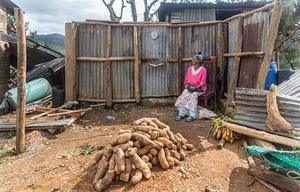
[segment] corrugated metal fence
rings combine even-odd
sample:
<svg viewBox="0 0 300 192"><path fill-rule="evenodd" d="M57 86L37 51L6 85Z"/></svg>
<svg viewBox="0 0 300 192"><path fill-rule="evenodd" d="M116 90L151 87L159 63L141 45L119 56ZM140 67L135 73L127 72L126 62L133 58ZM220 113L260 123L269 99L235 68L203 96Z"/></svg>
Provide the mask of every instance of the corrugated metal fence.
<svg viewBox="0 0 300 192"><path fill-rule="evenodd" d="M107 84L107 80L111 77L105 68L108 60L111 64L112 102L118 102L133 101L137 99L136 96L135 61L139 59L139 78L140 96L149 98L158 97L175 96L181 92L180 84L193 55L200 51L206 56L216 56L216 25L218 22L206 25L176 26L176 27L171 24L160 25L150 24L138 25L114 24L91 22L83 22L81 23L76 23L76 51L78 74L78 100L87 101L106 102L108 93ZM138 37L137 41L138 47L138 56L134 51L135 44L134 35L134 28L137 28ZM109 39L109 30L111 30L111 43ZM179 59L181 60L182 70L179 66ZM178 57L181 50L182 59ZM111 47L109 51L107 47Z"/></svg>

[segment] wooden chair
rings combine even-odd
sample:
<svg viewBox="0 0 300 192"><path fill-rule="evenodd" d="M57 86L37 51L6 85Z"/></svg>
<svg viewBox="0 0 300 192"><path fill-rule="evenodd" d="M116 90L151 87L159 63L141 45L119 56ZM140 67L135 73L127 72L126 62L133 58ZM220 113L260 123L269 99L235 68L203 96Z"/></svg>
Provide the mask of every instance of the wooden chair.
<svg viewBox="0 0 300 192"><path fill-rule="evenodd" d="M207 90L205 94L200 96L198 99L199 100L199 104L203 99L204 103L204 107L207 108L208 108L209 101L213 101L213 110L215 110L217 109L216 96L216 67L216 61L215 57L208 57L204 58L204 67L206 68L207 72L207 81L206 79L207 85Z"/></svg>

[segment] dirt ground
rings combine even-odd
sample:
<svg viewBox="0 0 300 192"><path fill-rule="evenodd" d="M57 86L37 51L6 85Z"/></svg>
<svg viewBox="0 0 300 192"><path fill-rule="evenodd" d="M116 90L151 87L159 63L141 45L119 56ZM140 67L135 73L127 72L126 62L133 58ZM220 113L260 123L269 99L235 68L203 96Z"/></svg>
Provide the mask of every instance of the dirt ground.
<svg viewBox="0 0 300 192"><path fill-rule="evenodd" d="M228 144L221 150L217 150L215 141L205 142L210 123L210 121L202 120L198 120L191 123L181 122L176 122L174 119L176 112L175 107L163 107L147 108L139 106L127 105L120 107L116 107L115 110L107 110L103 108L99 108L86 114L85 116L81 118L77 125L70 128L59 134L54 134L44 131L34 131L27 134L27 151L19 156L8 154L0 156L0 191L93 191L92 180L95 173L95 163L94 159L97 149L109 142L112 137L117 133L119 129L132 129L131 123L135 120L142 117L156 117L170 126L173 132L178 132L184 135L197 149L193 152L189 154L187 159L178 166L167 171L156 168L153 171L153 175L148 181L144 180L136 185L132 186L128 184L119 182L113 184L105 191L115 191L119 192L132 191L160 191L183 192L214 191L244 191L254 191L266 192L270 191L247 174L247 169L248 165L245 152L243 151L241 142L237 141L233 144ZM15 137L11 136L13 138L7 139L0 139L0 146L2 151L8 149L13 146ZM187 173L183 175L182 170Z"/></svg>

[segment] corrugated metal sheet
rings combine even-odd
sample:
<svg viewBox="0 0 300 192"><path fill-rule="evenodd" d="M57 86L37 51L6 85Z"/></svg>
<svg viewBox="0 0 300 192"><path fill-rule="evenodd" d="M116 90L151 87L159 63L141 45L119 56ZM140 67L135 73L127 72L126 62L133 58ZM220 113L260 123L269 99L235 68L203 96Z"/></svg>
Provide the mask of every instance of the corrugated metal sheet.
<svg viewBox="0 0 300 192"><path fill-rule="evenodd" d="M266 42L269 29L269 22L270 12L258 12L249 17L244 19L243 28L243 45L242 52L256 52L264 50L264 46ZM258 75L263 57L251 56L241 58L239 78L238 83L238 87L251 88L255 88L257 83Z"/></svg>
<svg viewBox="0 0 300 192"><path fill-rule="evenodd" d="M167 62L166 59L169 58L178 58L178 28L156 27L145 27L141 29L141 58L144 58L141 68L141 92L142 96L160 96L176 94L178 85L177 84L178 62Z"/></svg>
<svg viewBox="0 0 300 192"><path fill-rule="evenodd" d="M234 120L237 123L241 124L258 129L265 130L265 121L267 116L266 101L266 97L267 91L262 90L241 88L236 88L236 108ZM283 96L282 95L277 97L278 106L281 114L291 125L295 127L297 133L300 134L300 99L295 97ZM296 137L288 134L281 134L287 136ZM300 135L296 138L300 139Z"/></svg>
<svg viewBox="0 0 300 192"><path fill-rule="evenodd" d="M280 94L292 96L296 97L300 97L300 70L297 70L290 78L290 79L282 83L278 86L278 91Z"/></svg>
<svg viewBox="0 0 300 192"><path fill-rule="evenodd" d="M189 22L195 22L208 21L212 21L216 20L216 18L215 9L183 9L183 10L170 13L170 22L172 23L188 21Z"/></svg>
<svg viewBox="0 0 300 192"><path fill-rule="evenodd" d="M106 91L105 84L106 74L104 68L105 62L93 62L81 61L78 62L79 72L79 98L90 99L105 99L106 95ZM106 57L107 32L107 26L86 24L84 25L79 25L77 31L78 29L78 51L77 55L80 57Z"/></svg>

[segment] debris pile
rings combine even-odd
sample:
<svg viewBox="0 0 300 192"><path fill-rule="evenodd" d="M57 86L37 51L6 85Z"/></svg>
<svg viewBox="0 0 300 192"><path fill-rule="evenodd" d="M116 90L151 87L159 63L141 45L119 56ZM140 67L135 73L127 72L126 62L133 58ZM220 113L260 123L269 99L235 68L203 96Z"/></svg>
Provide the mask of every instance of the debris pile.
<svg viewBox="0 0 300 192"><path fill-rule="evenodd" d="M151 176L151 168L154 166L159 166L166 170L173 167L186 158L186 154L185 150L193 150L194 146L188 143L187 141L180 133L174 134L167 125L155 118L143 118L136 121L133 130L120 130L119 134L102 150L96 155L96 160L98 167L93 182L97 191L102 191L108 187L114 179L133 183L131 184L136 184L142 180L142 178L149 179Z"/></svg>

